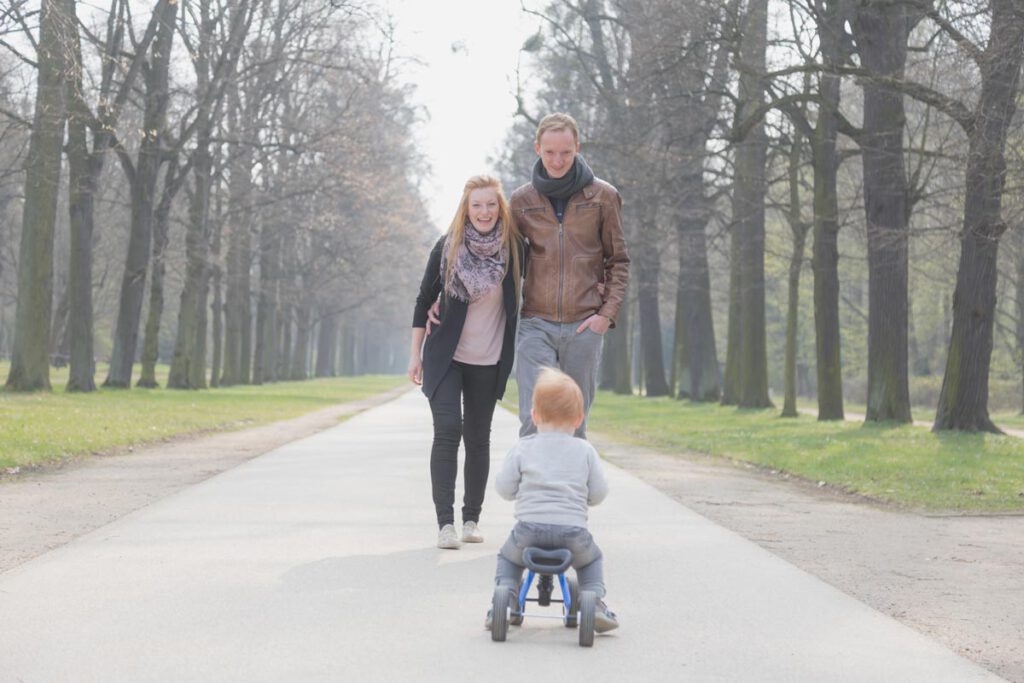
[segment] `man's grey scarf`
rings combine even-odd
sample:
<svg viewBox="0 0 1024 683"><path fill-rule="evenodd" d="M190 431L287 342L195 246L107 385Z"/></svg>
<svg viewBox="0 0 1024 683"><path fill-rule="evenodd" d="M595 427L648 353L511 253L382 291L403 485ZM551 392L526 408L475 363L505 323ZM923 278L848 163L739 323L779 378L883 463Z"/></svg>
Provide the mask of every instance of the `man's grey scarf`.
<svg viewBox="0 0 1024 683"><path fill-rule="evenodd" d="M461 301L471 303L478 300L502 281L508 256L507 249L503 247L503 226L500 219L491 231L484 233L478 232L467 218L463 234L463 240L458 250L455 264L451 276L445 284L445 289L448 294ZM440 268L442 281L447 277L447 264L451 238L450 232L444 243Z"/></svg>
<svg viewBox="0 0 1024 683"><path fill-rule="evenodd" d="M532 179L533 186L543 195L556 199L567 200L593 181L595 177L587 162L581 155L576 154L572 168L563 176L555 179L550 178L543 165L542 160L538 158L533 168Z"/></svg>

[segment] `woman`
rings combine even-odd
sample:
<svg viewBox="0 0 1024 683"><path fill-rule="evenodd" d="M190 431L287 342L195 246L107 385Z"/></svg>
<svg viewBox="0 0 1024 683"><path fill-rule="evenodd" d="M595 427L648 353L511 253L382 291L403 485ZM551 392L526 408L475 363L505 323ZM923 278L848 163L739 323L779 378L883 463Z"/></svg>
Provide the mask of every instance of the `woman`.
<svg viewBox="0 0 1024 683"><path fill-rule="evenodd" d="M460 438L465 446L462 542L483 542L478 525L488 477L490 454L490 427L496 401L502 397L513 361L524 261L523 246L498 179L482 174L468 179L456 214L445 236L438 240L429 257L415 306L408 373L411 381L420 384L430 403L434 430L430 467L433 497L439 529L437 546L444 549L458 549L461 537L455 531L454 496ZM427 311L440 295L440 323L426 336Z"/></svg>

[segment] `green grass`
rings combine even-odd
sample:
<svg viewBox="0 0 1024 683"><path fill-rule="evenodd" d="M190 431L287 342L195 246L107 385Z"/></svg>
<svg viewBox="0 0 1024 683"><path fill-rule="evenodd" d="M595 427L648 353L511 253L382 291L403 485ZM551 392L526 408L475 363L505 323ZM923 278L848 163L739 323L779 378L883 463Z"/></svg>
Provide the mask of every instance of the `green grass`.
<svg viewBox="0 0 1024 683"><path fill-rule="evenodd" d="M959 434L932 434L928 428L887 424L863 426L859 423L820 423L810 416L788 419L778 418L778 410L754 411L661 398L653 399L600 392L588 418L592 430L619 440L670 452L691 451L756 464L902 506L933 511L1024 511L1024 439L1007 436ZM505 405L515 407L515 388L510 386Z"/></svg>
<svg viewBox="0 0 1024 683"><path fill-rule="evenodd" d="M204 431L237 429L294 417L331 405L370 397L398 386L408 380L403 376L365 376L276 383L259 386L239 386L197 391L181 391L162 389L99 390L90 394L65 394L66 371L54 370L51 375L54 391L47 393L21 394L0 392L0 469L39 464L88 453L100 453L181 435ZM164 384L167 370L158 368L158 379ZM6 378L9 365L0 362L0 373ZM101 380L106 375L102 367L96 376Z"/></svg>
<svg viewBox="0 0 1024 683"><path fill-rule="evenodd" d="M1004 411L991 412L991 417L996 426L1013 429L1024 429L1024 416L1018 412Z"/></svg>
<svg viewBox="0 0 1024 683"><path fill-rule="evenodd" d="M1024 429L1024 416L1018 411L990 411L990 417L997 426L1010 429ZM933 422L935 418L936 406L930 406L914 405L912 409L912 415L915 421ZM844 402L844 409L847 414L865 415L867 409L864 403ZM817 404L813 399L802 397L797 400L798 409L804 409L817 410Z"/></svg>

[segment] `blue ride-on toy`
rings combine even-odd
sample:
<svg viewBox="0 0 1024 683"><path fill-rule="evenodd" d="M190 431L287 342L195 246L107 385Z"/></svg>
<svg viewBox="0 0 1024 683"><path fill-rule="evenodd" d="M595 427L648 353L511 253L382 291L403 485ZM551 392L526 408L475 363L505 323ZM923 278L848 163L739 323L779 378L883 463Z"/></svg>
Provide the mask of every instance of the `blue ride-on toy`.
<svg viewBox="0 0 1024 683"><path fill-rule="evenodd" d="M531 613L530 617L562 619L566 628L578 628L579 646L591 647L594 643L597 596L593 591L580 591L575 577L564 575L572 563L572 553L567 549L544 550L536 547L529 547L524 550L523 563L528 571L526 579L515 594L505 586L496 586L493 597L491 637L493 641L504 642L509 625L521 625L526 615L525 608L527 602L535 602L539 606L548 606L553 602L562 604L562 616ZM552 598L555 577L560 588L561 600ZM535 578L537 578L537 598L527 597Z"/></svg>

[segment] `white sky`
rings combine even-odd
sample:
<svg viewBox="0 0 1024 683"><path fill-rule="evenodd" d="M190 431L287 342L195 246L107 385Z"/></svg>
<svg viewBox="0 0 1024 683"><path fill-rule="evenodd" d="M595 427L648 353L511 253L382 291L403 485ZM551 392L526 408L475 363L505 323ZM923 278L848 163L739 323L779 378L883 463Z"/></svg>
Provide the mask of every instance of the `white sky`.
<svg viewBox="0 0 1024 683"><path fill-rule="evenodd" d="M496 155L513 120L515 109L515 72L520 47L537 29L539 20L522 12L519 0L381 0L394 16L397 26L398 53L421 60L422 65L412 67L404 78L418 86L415 101L429 110L429 119L419 129L418 147L433 168L424 190L432 218L439 231L447 228L467 178L477 173L496 173L486 159Z"/></svg>

